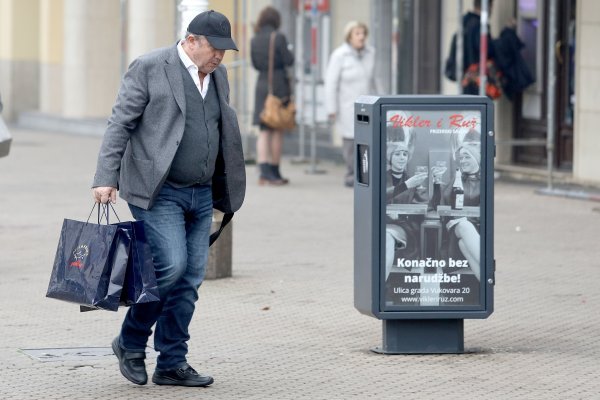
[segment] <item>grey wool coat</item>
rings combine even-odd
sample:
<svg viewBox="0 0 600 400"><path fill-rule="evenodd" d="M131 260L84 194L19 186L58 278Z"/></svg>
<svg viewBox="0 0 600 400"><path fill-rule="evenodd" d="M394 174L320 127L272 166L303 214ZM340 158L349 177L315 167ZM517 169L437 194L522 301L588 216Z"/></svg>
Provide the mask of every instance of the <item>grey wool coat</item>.
<svg viewBox="0 0 600 400"><path fill-rule="evenodd" d="M253 124L260 125L260 113L262 112L268 92L268 75L270 34L275 30L270 26L263 26L251 40L251 58L253 67L259 72L255 90L255 109L253 117ZM287 41L284 35L278 32L275 39L275 43L273 79L273 94L278 97L287 100L291 94L291 87L286 68L294 64L294 54L287 49Z"/></svg>
<svg viewBox="0 0 600 400"><path fill-rule="evenodd" d="M124 76L100 149L93 187L106 186L117 187L121 198L133 205L146 209L151 208L156 197L166 178L184 132L186 107L181 64L176 45L155 50L134 60ZM225 213L236 212L241 206L245 196L246 178L240 131L236 114L229 104L229 86L226 68L221 65L211 75L210 85L215 85L221 110L220 139L219 152L212 181L213 207Z"/></svg>

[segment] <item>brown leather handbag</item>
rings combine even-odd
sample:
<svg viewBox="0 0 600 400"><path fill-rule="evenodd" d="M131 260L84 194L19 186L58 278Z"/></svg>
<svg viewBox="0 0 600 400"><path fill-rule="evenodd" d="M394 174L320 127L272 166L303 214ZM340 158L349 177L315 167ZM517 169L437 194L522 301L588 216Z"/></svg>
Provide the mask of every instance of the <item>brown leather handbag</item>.
<svg viewBox="0 0 600 400"><path fill-rule="evenodd" d="M272 32L270 37L269 58L268 83L268 92L262 112L260 114L261 121L266 125L277 130L289 130L294 128L296 124L295 120L296 108L293 99L290 97L286 104L285 100L274 95L272 85L274 57L274 49L276 32Z"/></svg>

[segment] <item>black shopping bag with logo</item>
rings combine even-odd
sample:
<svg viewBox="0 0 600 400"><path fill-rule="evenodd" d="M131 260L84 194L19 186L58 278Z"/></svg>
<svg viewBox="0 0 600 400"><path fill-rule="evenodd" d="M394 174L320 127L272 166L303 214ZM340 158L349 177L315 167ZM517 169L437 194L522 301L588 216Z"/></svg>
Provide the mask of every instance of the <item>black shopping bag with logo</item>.
<svg viewBox="0 0 600 400"><path fill-rule="evenodd" d="M152 256L150 247L147 241L143 221L129 221L113 224L121 229L123 234L127 236L130 242L129 251L129 255L124 284L120 300L120 304L126 306L155 301L159 301L159 295Z"/></svg>
<svg viewBox="0 0 600 400"><path fill-rule="evenodd" d="M116 311L119 305L129 259L130 239L123 229L118 226L108 224L107 205L98 206L98 224L87 222L64 219L52 272L46 296L92 308ZM106 224L100 224L102 216L106 216ZM101 216L100 212L100 208L104 209Z"/></svg>

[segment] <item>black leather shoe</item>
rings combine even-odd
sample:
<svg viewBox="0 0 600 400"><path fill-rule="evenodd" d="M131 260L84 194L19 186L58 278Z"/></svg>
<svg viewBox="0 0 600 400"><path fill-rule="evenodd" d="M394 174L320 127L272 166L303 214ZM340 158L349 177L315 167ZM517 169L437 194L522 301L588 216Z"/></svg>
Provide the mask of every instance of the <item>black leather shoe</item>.
<svg viewBox="0 0 600 400"><path fill-rule="evenodd" d="M146 385L148 378L145 366L145 352L127 352L119 345L119 336L112 341L112 349L119 361L120 371L125 378L134 383L140 385Z"/></svg>
<svg viewBox="0 0 600 400"><path fill-rule="evenodd" d="M214 379L210 376L198 374L192 367L186 364L184 367L171 370L164 370L156 369L151 380L158 385L172 385L192 387L204 387L213 383Z"/></svg>

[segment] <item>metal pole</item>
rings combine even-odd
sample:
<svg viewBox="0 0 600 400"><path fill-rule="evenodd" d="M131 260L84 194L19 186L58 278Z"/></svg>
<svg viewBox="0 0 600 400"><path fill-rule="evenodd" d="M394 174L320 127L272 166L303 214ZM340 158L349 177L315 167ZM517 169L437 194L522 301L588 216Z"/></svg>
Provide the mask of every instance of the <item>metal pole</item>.
<svg viewBox="0 0 600 400"><path fill-rule="evenodd" d="M236 110L239 114L241 112L240 103L240 74L241 72L239 67L240 59L240 51L234 51L233 54L235 69L234 74L234 83L232 88L233 96L233 102ZM233 5L233 35L236 41L238 41L238 46L240 46L239 39L240 35L239 28L239 0L234 0ZM247 147L243 146L244 150Z"/></svg>
<svg viewBox="0 0 600 400"><path fill-rule="evenodd" d="M240 87L242 125L244 132L244 138L245 162L248 164L253 164L256 162L255 158L251 156L252 152L248 149L249 145L249 140L251 120L249 113L247 97L248 95L248 69L249 61L248 63L249 54L248 56L247 35L247 0L242 0L242 8L241 15L242 20L241 51L241 55L242 63L241 67L242 71L242 80L243 84Z"/></svg>
<svg viewBox="0 0 600 400"><path fill-rule="evenodd" d="M392 4L392 37L391 60L390 68L391 70L391 89L390 94L398 94L398 74L396 73L398 64L398 50L400 33L399 14L399 0L394 0Z"/></svg>
<svg viewBox="0 0 600 400"><path fill-rule="evenodd" d="M318 54L317 50L318 38L318 19L319 15L317 5L317 0L312 0L311 15L311 86L312 94L311 99L312 105L311 126L310 159L310 167L307 173L317 174L319 173L323 173L324 171L317 170L316 165L317 161L316 156L316 134L317 128L316 124L317 102L317 92Z"/></svg>
<svg viewBox="0 0 600 400"><path fill-rule="evenodd" d="M464 34L463 29L463 0L458 0L458 28L456 34L456 58L455 62L456 68L456 80L458 88L458 93L461 94L462 92L462 87L463 63L463 50L464 52L463 43Z"/></svg>
<svg viewBox="0 0 600 400"><path fill-rule="evenodd" d="M317 25L318 21L317 0L312 0L311 11L311 91L312 95L311 98L312 102L311 125L311 133L310 154L311 170L314 171L316 162L316 94L317 54Z"/></svg>
<svg viewBox="0 0 600 400"><path fill-rule="evenodd" d="M299 146L299 157L293 161L297 163L303 163L307 162L305 152L305 99L305 61L304 36L305 14L305 1L298 1L299 15L297 20L296 41L296 66L298 81L296 97L297 97L297 111L299 136L298 140Z"/></svg>
<svg viewBox="0 0 600 400"><path fill-rule="evenodd" d="M480 77L479 94L484 97L486 94L487 75L486 74L487 65L488 31L488 0L482 0L481 3L480 34Z"/></svg>
<svg viewBox="0 0 600 400"><path fill-rule="evenodd" d="M413 31L413 39L412 39L414 43L419 43L420 38L421 34L420 32L419 13L420 9L419 8L420 2L418 1L413 3L412 11ZM412 89L413 93L419 93L419 81L418 76L420 75L419 68L420 67L419 62L420 61L418 56L413 56L417 53L413 50L412 63L412 75L414 79L412 79Z"/></svg>
<svg viewBox="0 0 600 400"><path fill-rule="evenodd" d="M555 121L554 117L555 107L556 59L554 49L556 38L556 0L549 0L549 12L548 43L547 47L548 61L547 103L547 141L546 145L547 153L547 166L548 170L547 189L552 191L553 187L554 144L555 132Z"/></svg>
<svg viewBox="0 0 600 400"><path fill-rule="evenodd" d="M120 0L120 12L121 22L120 26L121 42L121 53L120 68L121 76L123 76L127 70L128 60L128 0Z"/></svg>
<svg viewBox="0 0 600 400"><path fill-rule="evenodd" d="M175 25L173 29L174 37L174 41L182 39L179 36L180 32L181 20L181 15L179 11L181 0L175 0Z"/></svg>

